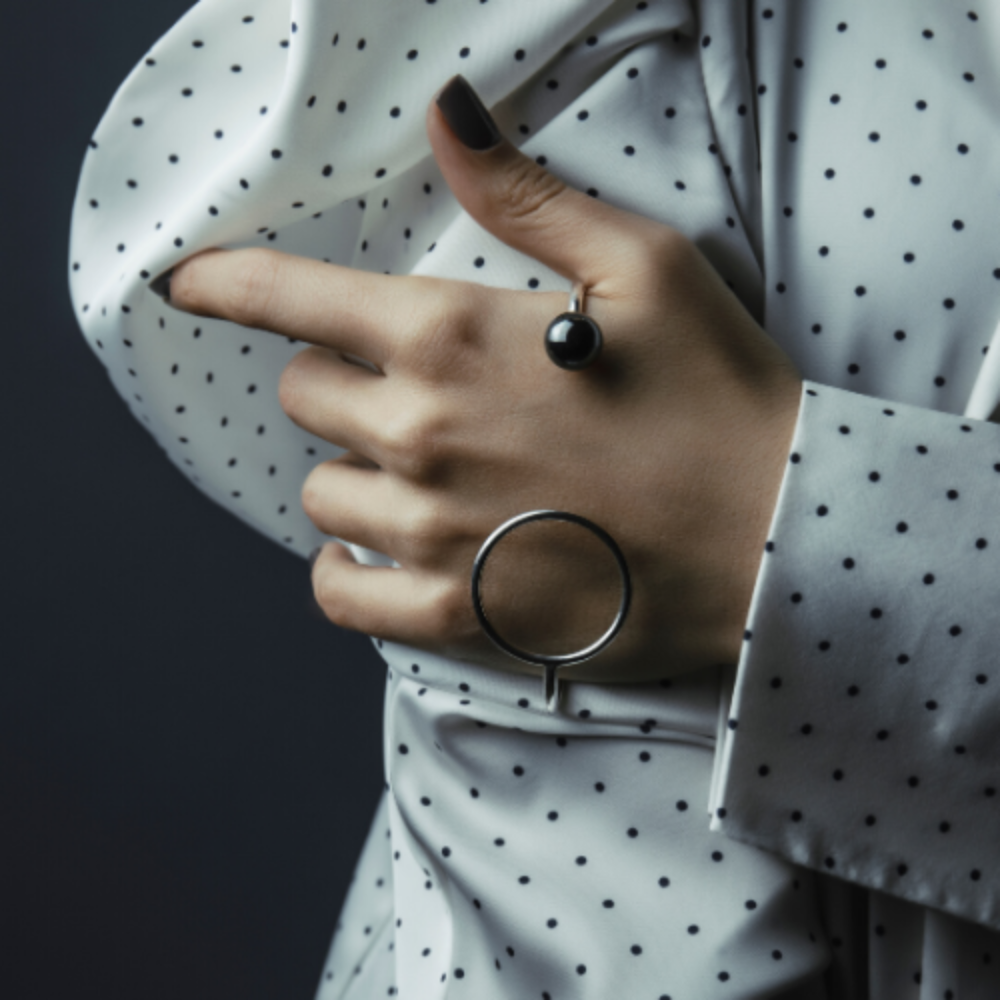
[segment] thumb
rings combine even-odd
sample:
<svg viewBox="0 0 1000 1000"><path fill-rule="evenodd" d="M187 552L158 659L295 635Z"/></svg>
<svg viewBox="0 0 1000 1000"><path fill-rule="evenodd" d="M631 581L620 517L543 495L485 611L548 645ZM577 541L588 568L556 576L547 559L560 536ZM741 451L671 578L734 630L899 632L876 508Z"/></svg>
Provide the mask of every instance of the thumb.
<svg viewBox="0 0 1000 1000"><path fill-rule="evenodd" d="M566 184L504 138L486 107L464 77L457 74L442 88L428 107L427 129L435 159L457 200L475 221L499 239L568 278L594 289L634 272L642 256L648 258L648 240L653 229L666 230L654 221L609 205Z"/></svg>

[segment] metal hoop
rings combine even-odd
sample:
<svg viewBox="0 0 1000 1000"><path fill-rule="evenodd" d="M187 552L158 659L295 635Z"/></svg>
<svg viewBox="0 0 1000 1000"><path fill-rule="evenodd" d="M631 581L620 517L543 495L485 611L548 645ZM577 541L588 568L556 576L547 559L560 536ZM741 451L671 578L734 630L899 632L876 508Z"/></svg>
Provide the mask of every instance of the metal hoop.
<svg viewBox="0 0 1000 1000"><path fill-rule="evenodd" d="M508 520L491 533L480 549L474 562L471 581L473 606L481 626L493 643L504 651L518 659L544 668L544 696L548 711L554 712L558 702L559 693L556 673L559 667L583 662L593 657L613 641L623 626L631 603L632 591L630 575L624 555L610 534L590 520L572 513L554 510L538 510L523 513ZM576 524L590 530L610 549L617 563L622 581L622 594L617 615L608 630L592 644L573 653L560 655L541 654L521 649L500 636L489 621L482 604L481 591L481 577L488 556L499 541L514 529L531 521L556 520Z"/></svg>

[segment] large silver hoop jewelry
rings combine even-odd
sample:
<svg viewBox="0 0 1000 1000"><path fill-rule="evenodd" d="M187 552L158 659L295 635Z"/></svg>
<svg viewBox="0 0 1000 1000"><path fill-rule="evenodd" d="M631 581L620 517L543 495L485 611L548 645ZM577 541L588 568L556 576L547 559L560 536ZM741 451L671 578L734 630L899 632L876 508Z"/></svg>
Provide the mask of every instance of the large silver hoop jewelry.
<svg viewBox="0 0 1000 1000"><path fill-rule="evenodd" d="M545 347L550 360L559 367L571 371L583 370L593 364L600 356L603 346L603 336L600 326L590 317L584 313L585 288L582 282L576 282L570 296L568 311L557 316L548 326L545 337Z"/></svg>
<svg viewBox="0 0 1000 1000"><path fill-rule="evenodd" d="M593 522L579 515L558 510L537 510L519 514L499 526L485 541L476 557L472 572L472 599L475 612L482 628L494 644L510 655L524 662L542 666L544 670L543 695L548 712L555 712L559 702L558 667L583 662L593 657L610 644L622 628L631 603L632 589L627 563L618 545L608 533ZM490 622L482 603L481 590L481 576L488 556L497 543L514 529L528 523L543 520L555 520L577 524L590 530L610 549L617 563L621 577L622 591L618 612L609 629L594 643L578 651L562 655L548 655L524 650L510 643L497 633Z"/></svg>

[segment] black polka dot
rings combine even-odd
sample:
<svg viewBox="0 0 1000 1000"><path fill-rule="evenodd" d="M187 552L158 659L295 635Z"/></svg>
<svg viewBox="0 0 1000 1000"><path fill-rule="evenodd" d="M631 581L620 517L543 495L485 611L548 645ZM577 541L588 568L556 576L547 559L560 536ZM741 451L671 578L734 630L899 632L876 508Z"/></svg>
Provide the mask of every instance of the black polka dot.
<svg viewBox="0 0 1000 1000"><path fill-rule="evenodd" d="M759 625L748 616L742 630L746 697L768 700L771 723L750 714L739 729L736 718L727 719L726 738L733 740L733 767L763 792L775 793L776 836L832 831L814 861L822 871L844 872L850 858L840 839L877 834L907 856L906 863L883 851L881 880L888 886L911 871L920 884L928 878L924 858L913 855L893 831L900 822L924 830L932 843L953 843L952 852L964 865L957 873L969 897L992 883L987 854L968 848L964 811L996 805L996 790L969 771L979 763L975 714L995 688L988 657L990 614L986 597L995 551L982 510L991 465L1000 473L1000 454L990 450L989 429L959 416L985 353L985 335L957 343L990 310L982 304L1000 287L1000 262L987 247L990 227L981 225L990 174L970 147L977 133L960 96L982 102L972 88L987 81L982 47L960 33L979 30L974 11L935 12L929 22L880 33L865 24L819 18L815 29L830 48L830 59L814 58L794 9L766 6L755 21L750 43L779 53L780 58L749 65L761 74L746 81L739 73L721 98L712 95L710 130L704 129L704 108L686 92L673 86L646 49L596 53L599 43L616 47L618 27L608 26L609 36L571 39L561 54L533 50L532 67L521 66L535 40L532 31L508 34L500 64L527 82L527 99L497 105L511 134L529 137L567 108L573 135L564 149L557 142L542 155L527 146L539 166L571 164L576 188L609 203L645 203L656 186L685 234L718 251L717 263L728 286L751 302L753 289L733 260L769 260L763 288L776 339L788 350L801 373L820 379L818 405L828 405L806 435L799 436L785 468L787 502L764 545L768 573L760 579ZM142 71L143 89L133 88L102 123L102 149L91 139L89 159L113 154L118 162L86 177L79 209L87 215L80 232L98 232L93 253L83 244L74 247L71 268L81 317L92 289L111 289L124 262L132 280L140 267L161 268L172 250L213 244L242 220L259 243L279 241L287 252L321 255L330 243L319 226L301 247L287 210L304 229L313 225L303 216L326 207L308 187L310 179L336 201L334 185L356 183L351 199L364 211L366 198L383 200L382 227L369 218L356 248L375 272L409 273L415 265L401 254L427 247L428 254L447 229L445 188L425 182L426 168L393 186L392 205L371 191L391 166L396 174L400 164L367 147L376 134L365 123L406 130L415 124L410 99L419 79L402 80L419 69L481 61L493 28L461 27L458 6L444 1L417 5L413 25L386 51L373 21L367 42L345 26L345 47L330 55L322 90L317 75L297 81L292 101L260 106L258 74L269 72L265 59L286 60L289 41L338 45L339 35L309 38L312 22L276 32L237 8L231 28L240 40L227 56L208 27L180 29L181 61L172 58L167 47L158 59L145 58L157 79ZM700 787L671 772L671 746L658 739L670 725L665 711L659 723L642 720L652 709L628 717L629 740L650 736L593 774L583 741L558 735L558 719L536 740L545 717L534 696L515 694L496 710L517 716L518 726L506 729L503 746L514 747L512 761L499 743L481 760L461 757L462 746L436 746L442 763L468 760L470 768L445 775L444 785L424 783L412 766L425 750L412 723L426 721L436 693L461 714L459 675L429 659L422 674L416 664L401 664L407 678L434 683L419 689L415 704L427 709L399 725L387 744L396 774L390 792L422 807L414 823L444 823L427 836L428 855L472 866L476 854L475 831L511 864L504 869L508 894L516 878L525 898L544 888L549 858L529 824L562 836L554 839L553 876L576 880L583 894L593 878L614 879L618 857L638 866L661 834L649 816L639 782L646 778L661 783L659 806L675 837L704 835ZM130 387L126 397L140 418L165 431L170 448L195 455L207 494L222 497L237 514L236 500L243 499L261 529L290 544L289 528L277 525L278 518L302 521L295 495L298 458L277 468L275 455L287 450L314 465L329 456L296 438L291 447L261 409L243 406L272 400L273 381L259 365L258 349L243 357L240 342L225 348L211 320L191 334L182 315L125 287L119 297L97 302L87 338ZM460 242L458 266L469 280L539 291L543 284L530 260L469 231ZM674 930L689 939L691 951L714 940L708 917L685 902L682 873L665 854L646 874L645 891L672 886L662 871L671 870L675 885L661 900L679 908ZM747 211L740 194L755 166L741 151L756 148L757 124L762 135L779 141L781 157L764 157L759 175L749 178L750 188L768 191L772 222L755 235L736 215ZM667 34L665 65L707 48L697 59L725 59L731 39L722 37L723 28L683 28ZM533 921L565 936L562 973L571 977L586 953L568 932L570 917L554 905L527 914ZM917 761L907 750L913 734L952 724L936 761L899 767L901 760ZM701 966L714 991L727 992L716 980L750 993L759 985L741 981L744 967L732 957ZM338 66L374 57L390 62L392 73L368 67L378 85L366 91L342 80ZM626 889L616 889L617 908L605 889L580 898L617 925L630 910ZM490 969L457 949L451 971L435 966L432 975L473 982ZM625 978L627 957L607 971L596 952L589 974L593 983L616 980L614 989L626 997L635 992ZM764 940L757 961L798 963L800 943L784 938ZM659 946L640 929L619 938L617 946L649 964ZM273 119L272 140L262 147L245 144L240 115L259 125L258 110ZM597 703L584 684L572 686L568 722L582 729L592 710L579 708L581 700ZM727 858L712 865L721 907L731 887L723 876L738 860L719 838ZM496 975L510 976L515 949L499 937L494 943ZM466 825L449 815L447 782L453 776L469 817ZM504 898L490 895L485 910L495 909L485 931L516 925L502 909ZM530 982L536 996L562 996L565 984L537 982L522 968L520 982ZM899 941L893 922L873 925L871 938ZM808 267L798 268L788 255L789 240L800 240ZM610 81L617 96L610 102L600 86L591 87L591 70ZM204 227L195 234L183 220L189 198ZM591 787L597 796L581 816L571 792L574 787L585 797ZM817 687L806 681L811 669L829 695L820 708L813 704ZM611 823L611 854L594 839L605 822ZM817 780L798 786L793 770L800 762ZM151 216L153 201L168 178L173 191ZM453 22L423 29L416 23L422 18L453 17ZM932 81L939 78L956 91L944 102ZM645 127L639 114L649 98L655 118ZM240 482L212 480L213 464ZM472 895L463 870L463 891L454 895L458 905ZM508 91L494 78L490 98L497 101ZM334 133L322 126L315 137L310 132L329 112ZM730 156L735 164L732 198L726 183ZM498 1L471 4L470 11L498 9ZM827 198L818 206L809 185L820 185ZM158 80L164 100L149 101L150 88ZM238 436L213 450L212 435ZM627 107L619 102L624 87L638 100ZM543 766L555 751L564 770ZM203 185L218 177L222 192L209 192ZM905 815L892 796L910 796ZM862 671L861 648L868 651L871 669ZM197 113L193 126L172 116ZM352 119L346 119L346 93L352 93ZM360 132L337 137L353 120ZM650 705L662 692L657 684L650 684ZM267 36L259 51L249 43L259 34ZM715 802L711 809L720 821L727 811ZM548 770L558 770L567 783L559 786ZM147 248L146 261L124 257ZM561 290L547 276L545 294ZM406 923L420 927L421 913L415 912ZM218 104L216 87L233 95ZM614 345L609 313L608 361ZM714 842L703 851L703 863L713 856ZM160 335L153 356L148 345L153 334ZM859 395L844 394L831 386L856 389ZM728 800L731 817L739 812L735 799ZM664 97L682 101L681 106L661 104ZM771 900L761 896L760 908L767 913ZM241 372L227 371L222 364L242 365ZM648 8L632 1L627 13ZM934 673L943 656L950 668ZM847 941L855 928L837 929ZM280 214L269 216L272 195ZM886 423L876 419L878 412L894 417ZM802 394L813 405L814 387ZM193 356L211 346L212 357ZM604 737L596 728L587 742ZM276 338L269 349L285 350ZM931 239L920 241L928 224ZM493 693L476 694L491 703ZM616 767L628 771L619 782ZM238 195L238 213L230 202Z"/></svg>

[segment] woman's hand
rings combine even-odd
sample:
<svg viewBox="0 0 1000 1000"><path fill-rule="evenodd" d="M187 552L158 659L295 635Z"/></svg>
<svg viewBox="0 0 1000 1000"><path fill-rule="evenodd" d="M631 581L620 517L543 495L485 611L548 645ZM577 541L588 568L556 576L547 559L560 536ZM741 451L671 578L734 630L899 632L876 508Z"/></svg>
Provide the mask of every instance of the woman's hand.
<svg viewBox="0 0 1000 1000"><path fill-rule="evenodd" d="M749 605L797 414L802 381L790 360L759 327L689 239L666 226L605 204L567 186L506 141L480 152L460 142L436 102L430 104L426 123L435 158L458 201L489 233L587 288L586 310L604 329L604 352L596 364L580 373L558 369L546 356L543 336L550 321L567 308L567 294L513 291L426 277L380 275L262 250L207 252L176 268L170 287L172 305L312 343L289 363L280 380L280 403L295 424L349 451L314 468L302 488L303 509L322 532L391 556L402 568L359 566L341 543L327 543L311 571L315 596L328 617L341 626L452 657L515 670L538 672L495 648L478 626L469 594L475 553L493 530L517 513L546 507L574 512L595 521L616 539L630 566L634 592L631 612L618 638L596 658L562 671L563 676L608 681L663 677L738 659ZM505 619L526 647L567 653L602 634L618 606L617 576L607 576L605 551L561 525L535 526L509 586L494 589L486 604L492 620ZM581 630L580 608L591 631L583 642L564 639L560 629ZM607 611L594 631L593 613L603 600ZM362 357L378 368L377 373L344 359Z"/></svg>

